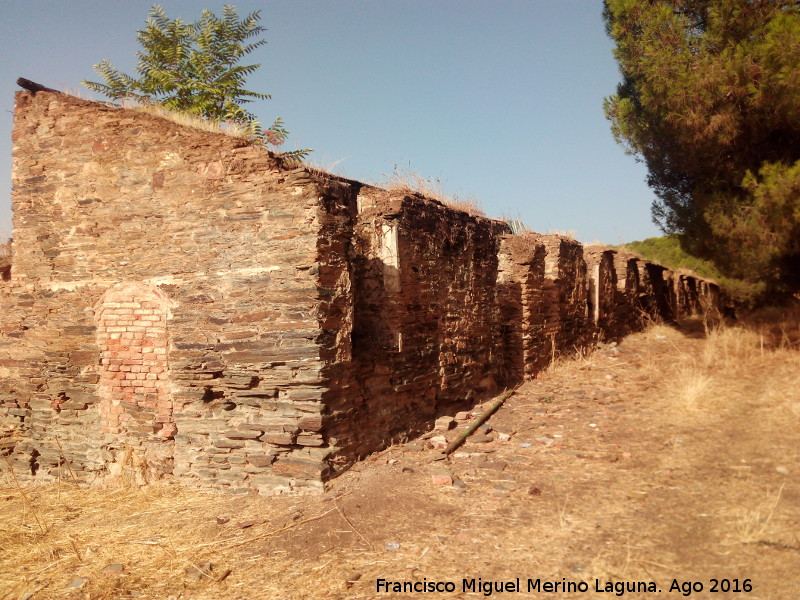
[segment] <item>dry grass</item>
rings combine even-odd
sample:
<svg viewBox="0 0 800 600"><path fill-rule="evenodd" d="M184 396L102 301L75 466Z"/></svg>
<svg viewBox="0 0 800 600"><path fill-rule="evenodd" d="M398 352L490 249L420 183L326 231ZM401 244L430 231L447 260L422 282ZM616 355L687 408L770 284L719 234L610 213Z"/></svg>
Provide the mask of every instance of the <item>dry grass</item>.
<svg viewBox="0 0 800 600"><path fill-rule="evenodd" d="M735 369L745 363L765 356L764 339L760 333L751 329L739 326L733 327L719 325L711 328L707 331L705 343L702 349L702 364L709 368L721 370Z"/></svg>
<svg viewBox="0 0 800 600"><path fill-rule="evenodd" d="M158 104L140 102L130 99L121 100L120 107L152 115L170 121L179 125L189 127L211 133L220 133L234 137L249 138L249 133L246 128L236 123L218 121L207 119L192 113L169 110Z"/></svg>
<svg viewBox="0 0 800 600"><path fill-rule="evenodd" d="M787 415L793 422L800 419L800 366L800 353L791 350L779 349L771 353L775 360L771 370L771 375L763 379L762 401L767 404L786 407Z"/></svg>
<svg viewBox="0 0 800 600"><path fill-rule="evenodd" d="M501 219L503 221L508 225L510 229L512 234L517 235L524 235L529 234L534 232L518 217L512 217L502 216Z"/></svg>
<svg viewBox="0 0 800 600"><path fill-rule="evenodd" d="M442 202L450 208L467 213L473 216L485 217L487 215L480 207L477 197L472 196L464 197L453 195L452 197L443 199Z"/></svg>
<svg viewBox="0 0 800 600"><path fill-rule="evenodd" d="M579 376L583 373L601 368L606 370L610 367L603 363L601 367L598 361L594 360L596 348L594 346L582 347L573 347L571 351L562 352L560 355L555 352L555 344L551 341L550 346L554 351L551 357L551 361L543 372L545 376L550 378L557 377L575 377Z"/></svg>
<svg viewBox="0 0 800 600"><path fill-rule="evenodd" d="M735 522L736 541L746 544L764 541L768 533L785 485L781 485L777 492L771 493L767 492L758 504L753 508L744 507L740 509L738 518Z"/></svg>
<svg viewBox="0 0 800 600"><path fill-rule="evenodd" d="M375 185L390 191L396 191L410 193L418 193L428 198L436 200L453 209L466 212L472 216L486 217L485 212L480 208L478 199L473 196L460 197L456 195L447 194L444 189L444 182L438 178L425 177L409 168L404 168L396 164L391 174L384 174L383 180Z"/></svg>
<svg viewBox="0 0 800 600"><path fill-rule="evenodd" d="M690 412L685 416L692 417L691 411L704 410L717 406L720 398L729 398L738 392L727 383L735 379L736 370L758 358L763 358L764 354L760 334L744 327L730 327L723 325L717 325L706 330L706 337L698 354L687 351L679 338L680 333L673 328L662 326L650 329L646 335L653 336L669 345L671 357L668 361L661 360L660 370L666 369L670 374L670 382L665 391L676 403L679 408Z"/></svg>
<svg viewBox="0 0 800 600"><path fill-rule="evenodd" d="M800 356L795 347L786 343L770 346L767 336L759 325L744 325L730 326L719 323L705 326L705 339L698 346L688 346L684 332L673 326L653 322L643 330L627 338L649 343L661 351L645 354L641 360L643 377L657 385L664 397L670 400L680 419L691 419L696 417L695 411L724 410L727 404L746 401L783 407L791 420L800 419L800 397L795 390L800 389ZM610 380L616 376L617 365L606 360L604 353L597 357L595 348L575 349L555 358L543 373L549 378L562 376L575 377L594 371L602 371Z"/></svg>
<svg viewBox="0 0 800 600"><path fill-rule="evenodd" d="M798 514L788 498L789 482L773 483L796 470L798 451L774 441L786 431L796 429L800 413L800 353L786 342L770 345L761 325L706 326L704 339L687 338L686 333L670 326L656 324L631 337L623 346L645 344L652 350L636 357L638 380L652 390L647 405L655 405L665 424L664 456L653 461L667 472L684 473L699 466L705 477L714 480L709 471L720 470L724 482L734 473L738 480L717 490L703 479L682 479L668 488L676 494L686 486L702 490L701 523L712 524L711 533L698 531L698 536L711 536L723 556L748 556L752 548L772 548L786 556L774 557L774 569L791 569L792 552L800 551L792 520ZM657 580L688 569L688 565L669 553L653 554L653 542L636 534L621 547L600 550L592 561L590 571L596 577L623 580ZM545 373L552 380L608 378L608 384L594 383L594 390L628 395L623 385L614 385L625 377L631 358L623 352L613 357L606 351L596 351L573 360L557 360ZM772 432L759 445L745 444L741 431L743 414L746 423L757 419L760 431ZM710 431L720 432L726 446L702 447ZM643 495L651 494L653 483L649 483ZM689 330L701 332L697 324ZM796 485L791 494L797 499ZM726 430L737 431L727 437ZM629 497L641 492L627 492Z"/></svg>
<svg viewBox="0 0 800 600"><path fill-rule="evenodd" d="M446 196L444 189L444 182L438 178L425 177L409 168L395 164L392 173L387 174L383 174L383 178L377 185L391 191L402 191L418 193L430 198L442 201Z"/></svg>
<svg viewBox="0 0 800 600"><path fill-rule="evenodd" d="M36 586L36 582L47 578L50 590L64 589L76 578L88 578L83 590L94 598L111 598L124 580L126 589L163 590L166 598L170 579L186 577L186 569L205 561L210 553L207 527L198 527L195 512L207 499L203 495L161 486L87 491L64 484L28 489L29 503L18 488L2 489L5 500L4 512L14 518L5 518L0 525L0 543L5 559L0 560L8 587L0 586L0 590L9 597L16 597ZM98 575L105 566L117 563L136 566L135 572L126 573L124 578ZM170 514L169 527L159 527L158 514ZM81 527L77 532L70 524L75 519L80 519Z"/></svg>
<svg viewBox="0 0 800 600"><path fill-rule="evenodd" d="M748 323L763 336L766 345L788 349L800 349L800 298L796 298L791 304L781 307L767 307L758 310L754 313L747 316Z"/></svg>
<svg viewBox="0 0 800 600"><path fill-rule="evenodd" d="M319 157L304 160L304 166L310 170L323 174L329 174L342 177L346 177L341 171L340 165L347 160L347 157L335 160L331 160Z"/></svg>
<svg viewBox="0 0 800 600"><path fill-rule="evenodd" d="M702 406L705 399L711 397L714 392L714 386L715 380L712 376L700 369L688 365L675 373L676 380L673 388L671 394L682 407L689 411L694 410Z"/></svg>
<svg viewBox="0 0 800 600"><path fill-rule="evenodd" d="M304 156L312 150L300 148L296 143L294 151L288 151L282 146L280 141L275 144L269 143L270 135L260 138L244 124L228 121L223 121L205 118L197 114L168 109L158 103L149 103L128 99L121 102L121 107L147 114L170 121L179 125L192 128L211 133L218 133L246 140L252 144L263 147L292 164L298 166L305 165ZM295 152L300 152L300 156L293 156ZM265 126L263 132L268 133Z"/></svg>
<svg viewBox="0 0 800 600"><path fill-rule="evenodd" d="M175 589L203 589L203 597L216 597L213 585L224 581L235 567L242 572L238 549L330 514L334 509L300 519L295 506L288 507L289 517L277 515L288 524L272 526L275 516L268 499L251 499L243 510L234 498L168 485L82 489L63 483L24 489L6 474L6 485L0 488L1 509L0 534L0 597L14 598L37 590L35 598L59 597L77 578L87 579L80 588L85 597L95 599L116 598L134 592L145 598L171 598ZM106 573L104 569L110 565L124 565L123 574ZM232 518L230 526L224 527L216 521L217 516ZM278 556L270 559L273 568L282 569L283 560ZM255 522L253 527L241 527L234 523Z"/></svg>
<svg viewBox="0 0 800 600"><path fill-rule="evenodd" d="M640 339L656 341L662 341L673 346L682 342L683 336L680 331L674 327L660 323L654 322L651 318L649 321L650 324L642 331L632 335L630 339Z"/></svg>
<svg viewBox="0 0 800 600"><path fill-rule="evenodd" d="M650 341L663 348L661 353L647 355L646 370L657 380L664 396L672 400L677 410L689 418L693 418L692 411L698 410L719 409L721 404L740 401L752 394L752 389L741 385L743 377L754 378L756 368L764 374L775 372L773 395L785 392L791 384L787 380L786 365L794 362L797 356L795 352L769 348L765 343L765 338L756 328L743 326L705 325L705 338L699 347L687 346L684 334L674 327L662 324L655 324L630 338ZM770 389L767 384L760 392ZM769 384L768 378L763 381Z"/></svg>
<svg viewBox="0 0 800 600"><path fill-rule="evenodd" d="M301 498L230 497L162 485L79 490L67 484L22 488L6 475L0 497L0 597L17 598L38 589L32 598L121 598L136 593L141 598L372 598L378 576L398 580L524 577L531 573L558 580L604 578L669 582L673 576L714 577L727 565L749 564L747 576L758 577L762 597L788 598L779 585L794 586L797 504L799 489L776 465L796 466L797 390L800 383L800 353L790 348L761 347L759 330L741 327L709 330L707 339L689 337L671 327L655 326L624 341L616 350L609 346L554 363L544 380L526 385L489 422L518 432L487 455L465 445L447 464L466 484L466 490L430 484L429 470L445 463L431 463L426 453L396 445L365 460L338 479L324 496ZM479 465L486 459L508 463L504 471L487 471ZM109 564L124 564L122 576L102 572ZM78 577L87 579L79 590L63 591ZM264 521L246 529L236 524L248 520ZM387 550L387 541L399 542L400 550ZM218 516L231 516L230 523L218 525Z"/></svg>
<svg viewBox="0 0 800 600"><path fill-rule="evenodd" d="M575 230L548 229L548 235L555 235L566 238L572 240L577 240L577 231Z"/></svg>

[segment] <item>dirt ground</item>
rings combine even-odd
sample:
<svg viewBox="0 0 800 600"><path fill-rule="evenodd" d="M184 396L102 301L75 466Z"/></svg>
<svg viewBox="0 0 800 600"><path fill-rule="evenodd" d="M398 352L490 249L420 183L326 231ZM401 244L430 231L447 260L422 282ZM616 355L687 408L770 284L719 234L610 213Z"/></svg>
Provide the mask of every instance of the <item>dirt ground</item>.
<svg viewBox="0 0 800 600"><path fill-rule="evenodd" d="M35 600L47 598L303 599L432 598L745 598L749 600L795 600L800 597L800 353L792 329L776 337L736 327L707 332L697 323L680 330L661 326L554 366L540 379L524 384L488 421L487 426L444 461L435 446L455 438L469 423L462 414L454 430L434 431L370 457L333 482L324 495L297 497L233 497L187 490L174 485L77 491L70 483L23 489L7 476L0 491L0 597Z"/></svg>

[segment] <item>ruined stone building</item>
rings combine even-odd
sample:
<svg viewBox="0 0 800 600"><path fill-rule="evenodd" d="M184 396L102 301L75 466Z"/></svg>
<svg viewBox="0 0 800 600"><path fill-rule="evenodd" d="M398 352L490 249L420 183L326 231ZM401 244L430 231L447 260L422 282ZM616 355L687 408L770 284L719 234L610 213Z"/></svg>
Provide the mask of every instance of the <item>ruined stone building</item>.
<svg viewBox="0 0 800 600"><path fill-rule="evenodd" d="M505 223L468 214L410 192L391 192L286 163L240 138L191 128L148 114L81 100L64 94L42 91L17 93L13 137L13 256L0 287L0 423L5 434L0 450L19 478L46 481L70 476L84 482L100 481L133 463L150 477L169 475L188 485L267 493L321 489L323 482L365 455L428 428L436 418L536 375L554 356L639 329L643 317L673 319L717 305L717 285L603 248L584 248L575 241L552 235L512 235Z"/></svg>

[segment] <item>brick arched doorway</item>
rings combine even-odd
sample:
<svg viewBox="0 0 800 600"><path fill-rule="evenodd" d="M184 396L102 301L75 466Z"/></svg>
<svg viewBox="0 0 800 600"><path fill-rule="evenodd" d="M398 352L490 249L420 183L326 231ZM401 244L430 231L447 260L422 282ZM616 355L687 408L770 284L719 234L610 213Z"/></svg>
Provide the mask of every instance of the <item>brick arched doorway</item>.
<svg viewBox="0 0 800 600"><path fill-rule="evenodd" d="M106 433L122 433L146 437L154 435L164 438L172 438L176 432L173 416L169 376L169 338L168 334L169 302L165 295L153 286L136 282L115 284L103 295L95 308L98 344L100 351L100 370L99 391L102 429Z"/></svg>

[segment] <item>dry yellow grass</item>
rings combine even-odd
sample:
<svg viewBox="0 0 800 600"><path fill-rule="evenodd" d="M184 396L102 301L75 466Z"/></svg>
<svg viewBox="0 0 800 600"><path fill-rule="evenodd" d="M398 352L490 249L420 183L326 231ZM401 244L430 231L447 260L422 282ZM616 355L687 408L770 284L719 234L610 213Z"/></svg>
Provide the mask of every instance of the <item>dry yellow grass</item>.
<svg viewBox="0 0 800 600"><path fill-rule="evenodd" d="M709 398L714 393L713 386L715 381L713 377L700 369L687 365L686 367L675 372L675 383L672 393L678 403L687 410L693 410L698 408L703 403L704 399Z"/></svg>
<svg viewBox="0 0 800 600"><path fill-rule="evenodd" d="M765 492L765 496L755 507L741 507L739 518L735 521L736 537L737 542L748 544L756 543L767 538L772 520L781 498L785 483L774 493Z"/></svg>
<svg viewBox="0 0 800 600"><path fill-rule="evenodd" d="M168 579L185 575L185 569L204 561L209 552L201 547L208 542L205 527L198 527L193 512L206 498L199 494L167 487L129 488L83 491L66 483L27 490L31 503L26 502L18 490L6 488L4 512L13 515L0 523L0 545L6 557L2 562L6 580L5 597L15 597L38 587L37 581L48 579L48 588L65 589L76 578L86 578L85 591L93 597L110 598L120 581L120 576L99 576L102 569L111 564L136 565L136 571L125 573L126 585L158 591L162 578L164 592ZM170 527L158 527L158 514L171 514ZM76 531L70 521L80 518L81 528Z"/></svg>
<svg viewBox="0 0 800 600"><path fill-rule="evenodd" d="M378 186L391 191L406 191L419 193L427 197L441 201L446 195L444 191L444 183L438 178L425 177L409 168L405 168L395 164L392 173L383 174L383 179L377 184Z"/></svg>
<svg viewBox="0 0 800 600"><path fill-rule="evenodd" d="M124 597L193 599L292 598L373 599L377 577L401 580L473 577L504 579L534 575L556 579L652 579L668 586L672 577L753 577L762 598L788 598L800 583L796 568L800 490L793 475L800 458L796 443L800 351L789 347L762 345L759 331L742 328L710 330L705 340L659 325L627 339L616 349L607 347L555 365L544 380L527 384L493 416L490 425L516 432L509 442L495 444L490 455L463 447L447 464L466 484L466 490L431 485L429 470L445 463L431 463L427 453L397 445L364 461L335 481L324 496L297 498L231 497L161 485L80 490L68 484L21 488L6 474L0 485L0 597L112 599ZM504 470L487 470L479 466L486 460L507 462ZM708 383L702 392L687 393L692 378ZM113 564L124 565L122 575L104 571ZM65 591L76 578L85 578L81 588ZM730 572L730 565L749 565L740 573ZM399 542L400 550L387 550L387 541ZM625 598L662 598L627 593ZM454 598L482 597L478 594L454 594ZM585 593L563 597L583 600ZM231 517L220 525L216 517Z"/></svg>
<svg viewBox="0 0 800 600"><path fill-rule="evenodd" d="M713 325L706 324L703 342L696 348L686 346L683 334L676 328L661 324L653 324L643 332L635 334L630 338L650 341L663 346L663 354L648 354L646 370L658 380L665 396L674 400L680 409L719 408L720 403L740 402L753 397L752 383L758 383L757 398L779 400L795 405L793 387L800 382L800 365L798 351L789 345L772 347L767 336L759 327L738 325L732 326L717 323ZM743 379L750 385L742 386Z"/></svg>
<svg viewBox="0 0 800 600"><path fill-rule="evenodd" d="M450 208L464 212L465 212L473 216L485 217L486 216L485 212L481 209L478 199L475 197L460 197L454 194L452 197L443 199L442 202Z"/></svg>
<svg viewBox="0 0 800 600"><path fill-rule="evenodd" d="M138 102L129 99L121 101L121 107L152 115L172 122L177 124L212 133L220 133L234 137L248 138L250 134L247 129L240 124L211 120L195 114L166 109L158 104Z"/></svg>
<svg viewBox="0 0 800 600"><path fill-rule="evenodd" d="M440 202L451 208L465 212L473 216L486 216L484 212L480 207L478 199L473 196L462 197L447 194L444 190L444 182L437 178L425 177L410 169L395 165L392 174L384 174L383 180L375 185L390 191L397 191L409 193L418 193L426 197Z"/></svg>
<svg viewBox="0 0 800 600"><path fill-rule="evenodd" d="M756 331L740 326L731 327L722 325L718 325L708 329L702 351L702 362L704 366L716 369L724 370L735 369L742 364L765 356L764 337Z"/></svg>
<svg viewBox="0 0 800 600"><path fill-rule="evenodd" d="M313 521L332 512L332 508L308 517L297 511L298 498L283 502L266 498L252 498L244 505L233 497L166 484L83 489L65 482L23 489L7 474L5 484L1 489L0 524L0 597L16 598L35 591L35 598L59 597L72 584L83 579L80 590L84 597L95 599L117 598L134 591L144 598L169 598L178 589L204 588L203 597L215 598L213 584L223 582L235 567L242 572L240 548ZM290 569L281 556L272 556L271 568ZM122 573L114 572L113 565L124 565ZM286 524L271 526L282 519Z"/></svg>
<svg viewBox="0 0 800 600"><path fill-rule="evenodd" d="M557 229L548 229L548 235L555 235L572 240L577 240L577 231L571 229L567 230Z"/></svg>

